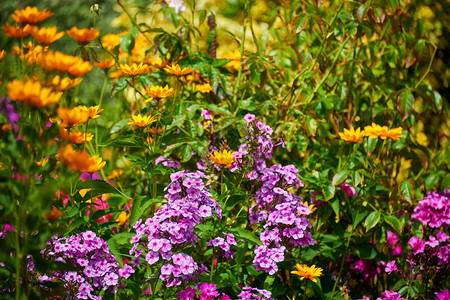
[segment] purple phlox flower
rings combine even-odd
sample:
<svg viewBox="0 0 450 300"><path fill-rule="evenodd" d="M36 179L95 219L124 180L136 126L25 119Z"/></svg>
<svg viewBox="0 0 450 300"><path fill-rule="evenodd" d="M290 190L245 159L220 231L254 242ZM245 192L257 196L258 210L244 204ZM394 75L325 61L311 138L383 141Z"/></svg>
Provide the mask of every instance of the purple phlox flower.
<svg viewBox="0 0 450 300"><path fill-rule="evenodd" d="M449 238L449 236L445 233L443 231L439 231L436 233L436 237L439 242L446 242Z"/></svg>
<svg viewBox="0 0 450 300"><path fill-rule="evenodd" d="M13 101L9 98L5 97L1 98L0 99L0 114L2 114L6 115L8 121L12 126L13 131L17 131L17 127L18 127L16 123L17 121L18 123L20 114L16 112L15 108L18 109L17 103L13 104L9 104Z"/></svg>
<svg viewBox="0 0 450 300"><path fill-rule="evenodd" d="M435 292L436 298L435 300L446 300L450 299L450 294L448 289L446 290L441 290L441 292Z"/></svg>
<svg viewBox="0 0 450 300"><path fill-rule="evenodd" d="M383 298L377 298L377 300L406 300L403 298L401 298L400 294L397 293L397 292L386 290L386 291L382 293Z"/></svg>
<svg viewBox="0 0 450 300"><path fill-rule="evenodd" d="M270 292L266 290L255 288L248 286L242 288L242 292L238 295L238 300L250 300L254 299L265 300L273 300L271 297L271 292Z"/></svg>
<svg viewBox="0 0 450 300"><path fill-rule="evenodd" d="M340 188L346 193L347 197L357 197L357 194L354 188L351 186L345 183L341 184Z"/></svg>
<svg viewBox="0 0 450 300"><path fill-rule="evenodd" d="M396 263L393 259L393 261L388 262L385 267L385 272L388 272L386 273L391 274L391 272L396 271L398 269L396 265Z"/></svg>
<svg viewBox="0 0 450 300"><path fill-rule="evenodd" d="M196 294L196 292L198 291L191 287L187 287L186 289L181 292L177 294L177 300L193 300Z"/></svg>
<svg viewBox="0 0 450 300"><path fill-rule="evenodd" d="M249 123L253 122L255 119L255 115L249 113L244 116L244 120L248 122Z"/></svg>
<svg viewBox="0 0 450 300"><path fill-rule="evenodd" d="M408 243L411 247L413 251L413 254L416 255L419 253L423 253L424 252L425 244L419 237L411 237Z"/></svg>
<svg viewBox="0 0 450 300"><path fill-rule="evenodd" d="M450 225L450 197L446 195L435 192L430 192L425 195L424 200L420 200L418 205L414 208L414 212L410 217L417 219L424 225L434 228L438 228L442 226L446 227L446 226Z"/></svg>
<svg viewBox="0 0 450 300"><path fill-rule="evenodd" d="M214 284L210 283L203 283L200 285L200 289L201 293L200 296L200 300L212 300L217 296L220 294L217 292L217 288Z"/></svg>

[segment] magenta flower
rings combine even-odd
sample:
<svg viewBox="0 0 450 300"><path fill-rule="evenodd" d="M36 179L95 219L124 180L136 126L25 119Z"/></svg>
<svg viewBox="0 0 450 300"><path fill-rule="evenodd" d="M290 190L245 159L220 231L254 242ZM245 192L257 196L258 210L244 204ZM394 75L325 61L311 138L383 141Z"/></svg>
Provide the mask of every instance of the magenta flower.
<svg viewBox="0 0 450 300"><path fill-rule="evenodd" d="M244 120L248 122L249 123L254 121L255 119L255 115L249 113L244 116Z"/></svg>
<svg viewBox="0 0 450 300"><path fill-rule="evenodd" d="M393 273L392 272L397 270L398 269L396 265L395 261L391 261L387 263L385 268L385 272L387 272L389 274Z"/></svg>
<svg viewBox="0 0 450 300"><path fill-rule="evenodd" d="M408 243L411 247L413 251L413 254L416 255L419 253L423 253L424 252L425 244L419 237L412 237L408 242Z"/></svg>

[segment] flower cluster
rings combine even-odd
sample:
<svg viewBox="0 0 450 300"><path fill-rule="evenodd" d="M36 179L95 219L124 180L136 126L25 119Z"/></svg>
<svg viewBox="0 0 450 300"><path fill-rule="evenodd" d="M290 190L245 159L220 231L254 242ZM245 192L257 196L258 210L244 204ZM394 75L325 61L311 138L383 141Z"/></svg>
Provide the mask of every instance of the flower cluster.
<svg viewBox="0 0 450 300"><path fill-rule="evenodd" d="M420 261L425 259L430 261L428 264L428 266L436 265L436 263L432 263L437 259L437 265L445 265L449 264L450 250L450 245L448 242L450 237L442 231L439 231L436 235L436 237L430 235L428 241L424 241L418 237L411 237L408 243L411 246L414 256L418 256L415 260ZM422 254L419 257L418 254Z"/></svg>
<svg viewBox="0 0 450 300"><path fill-rule="evenodd" d="M160 163L162 163L163 166L170 167L174 169L178 169L182 167L181 166L180 162L176 162L169 159L167 159L163 156L162 155L155 160L155 164L157 165Z"/></svg>
<svg viewBox="0 0 450 300"><path fill-rule="evenodd" d="M175 286L193 279L199 269L192 257L183 253L176 253L187 245L196 243L197 239L194 229L203 219L215 215L221 218L221 211L220 206L215 200L211 199L211 195L204 185L203 180L206 176L201 172L190 173L186 171L180 171L170 175L171 182L165 189L168 193L164 196L169 201L152 217L144 221L140 220L133 227L136 231L136 235L130 240L134 246L130 251L130 255L134 254L136 263L138 263L140 255L145 251L145 259L150 266L162 259L166 262L161 268L160 279L165 281L167 287ZM147 234L147 241L140 240Z"/></svg>
<svg viewBox="0 0 450 300"><path fill-rule="evenodd" d="M239 294L237 299L240 300L274 300L270 297L272 296L271 292L268 291L263 289L253 288L248 286L243 288L243 291Z"/></svg>
<svg viewBox="0 0 450 300"><path fill-rule="evenodd" d="M78 271L57 271L50 274L46 274L42 275L38 278L40 282L48 282L58 279L64 282L65 293L64 296L70 299L102 299L101 294L103 289L107 292L114 293L117 288L124 288L121 279L126 280L135 270L130 266L125 264L123 268L119 267L117 260L110 252L106 242L91 231L87 231L68 238L59 238L55 237L47 242L47 247L41 250L42 255L47 258L60 262L66 263L78 268Z"/></svg>
<svg viewBox="0 0 450 300"><path fill-rule="evenodd" d="M411 217L416 219L420 221L423 225L428 226L434 228L438 228L442 226L446 227L446 226L450 225L450 199L449 195L442 194L435 192L429 192L424 198L423 200L419 201L419 205L415 207L414 212Z"/></svg>
<svg viewBox="0 0 450 300"><path fill-rule="evenodd" d="M400 138L405 136L401 135L402 131L401 127L390 129L386 126L381 126L372 122L372 125L365 126L363 131L359 127L355 130L352 126L350 130L344 129L344 132L340 132L338 133L341 139L348 142L354 143L362 141L363 138L367 136L367 137L375 139L376 138L380 138L384 140L389 138L390 139L398 140Z"/></svg>
<svg viewBox="0 0 450 300"><path fill-rule="evenodd" d="M237 244L235 238L233 234L228 234L223 232L223 233L226 237L226 239L219 237L216 238L207 242L207 246L219 247L225 258L231 258L235 255L234 254L230 249L230 245L234 245L237 246Z"/></svg>
<svg viewBox="0 0 450 300"><path fill-rule="evenodd" d="M264 246L256 246L255 251L255 256L253 260L253 264L256 270L260 271L264 271L271 275L275 274L278 270L277 262L278 264L284 260L284 255L286 247L282 246L277 248L268 248Z"/></svg>
<svg viewBox="0 0 450 300"><path fill-rule="evenodd" d="M403 298L401 298L400 294L399 294L396 292L387 290L382 293L383 298L377 298L377 300L406 300Z"/></svg>

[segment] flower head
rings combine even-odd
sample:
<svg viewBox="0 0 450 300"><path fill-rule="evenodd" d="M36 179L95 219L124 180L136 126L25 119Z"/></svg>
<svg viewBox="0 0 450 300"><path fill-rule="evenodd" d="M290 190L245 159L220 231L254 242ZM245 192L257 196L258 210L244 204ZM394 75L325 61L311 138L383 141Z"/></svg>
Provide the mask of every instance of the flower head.
<svg viewBox="0 0 450 300"><path fill-rule="evenodd" d="M37 7L32 7L28 6L24 9L20 10L15 10L14 15L13 13L12 17L18 24L22 25L31 24L33 25L37 24L50 17L53 16L54 13L46 9L39 11Z"/></svg>
<svg viewBox="0 0 450 300"><path fill-rule="evenodd" d="M213 162L218 165L223 166L228 169L235 160L235 158L233 156L233 152L225 149L224 150L218 151L214 151L214 152L210 154L210 157Z"/></svg>
<svg viewBox="0 0 450 300"><path fill-rule="evenodd" d="M201 92L202 93L209 93L213 91L214 91L212 87L211 87L209 83L203 83L205 84L200 84L196 85L197 90Z"/></svg>
<svg viewBox="0 0 450 300"><path fill-rule="evenodd" d="M122 211L116 219L115 221L120 223L118 225L120 226L124 225L129 218L131 214L126 212L127 211Z"/></svg>
<svg viewBox="0 0 450 300"><path fill-rule="evenodd" d="M237 71L239 70L241 62L241 54L240 50L236 50L232 51L228 51L224 54L224 58L230 60L232 60L226 64L226 67Z"/></svg>
<svg viewBox="0 0 450 300"><path fill-rule="evenodd" d="M3 30L6 35L11 38L16 38L18 39L26 37L31 34L34 28L34 26L30 25L26 25L22 27L20 26L11 25L7 22L6 25L2 27Z"/></svg>
<svg viewBox="0 0 450 300"><path fill-rule="evenodd" d="M40 55L37 62L44 70L52 72L53 71L57 71L63 73L67 73L73 77L78 77L83 76L87 73L92 69L92 65L88 61L84 61L82 58L75 56L67 55L57 51L56 52L48 51Z"/></svg>
<svg viewBox="0 0 450 300"><path fill-rule="evenodd" d="M12 99L16 101L22 101L34 107L39 108L45 107L59 102L63 92L55 92L50 88L42 86L40 82L35 80L29 79L24 82L18 79L15 79L7 83L7 90L8 96Z"/></svg>
<svg viewBox="0 0 450 300"><path fill-rule="evenodd" d="M157 86L150 84L150 86L145 86L146 93L147 93L149 97L156 98L166 98L174 94L174 89L172 88L168 88L168 85L164 86L166 87Z"/></svg>
<svg viewBox="0 0 450 300"><path fill-rule="evenodd" d="M323 269L321 268L316 268L314 264L310 267L306 266L308 265L297 264L295 267L297 268L297 271L291 271L292 274L296 274L300 276L302 281L305 278L312 280L313 282L317 282L317 281L316 277L324 275L322 273Z"/></svg>
<svg viewBox="0 0 450 300"><path fill-rule="evenodd" d="M84 45L94 40L98 37L100 31L94 28L85 28L79 29L75 26L65 32L71 37L80 44Z"/></svg>
<svg viewBox="0 0 450 300"><path fill-rule="evenodd" d="M353 142L351 143L360 142L365 135L364 129L362 132L359 127L358 127L355 131L353 127L349 130L348 130L344 128L344 132L343 133L341 132L338 133L341 138L342 139L348 142Z"/></svg>
<svg viewBox="0 0 450 300"><path fill-rule="evenodd" d="M72 145L68 145L60 148L59 154L64 164L69 167L75 171L79 170L83 172L93 173L101 170L105 166L106 162L101 160L103 158L98 158L94 155L95 156L90 156L86 150L81 150L83 151L73 149Z"/></svg>
<svg viewBox="0 0 450 300"><path fill-rule="evenodd" d="M86 111L81 110L76 108L71 109L69 108L59 107L61 108L57 108L57 113L63 122L63 127L68 127L77 126L84 123L88 121L89 117L89 113Z"/></svg>
<svg viewBox="0 0 450 300"><path fill-rule="evenodd" d="M113 67L116 63L114 59L107 59L97 62L95 62L94 65L95 66L101 69L106 70L107 70Z"/></svg>
<svg viewBox="0 0 450 300"><path fill-rule="evenodd" d="M111 33L107 33L109 34L104 35L101 40L103 47L105 47L108 51L112 51L114 48L120 44L120 36L116 34Z"/></svg>
<svg viewBox="0 0 450 300"><path fill-rule="evenodd" d="M69 141L70 143L77 144L83 144L92 140L93 136L92 134L76 130L72 131L69 132L68 130L63 127L60 128L60 133L61 139Z"/></svg>
<svg viewBox="0 0 450 300"><path fill-rule="evenodd" d="M149 125L157 120L154 116L148 115L150 116L143 116L140 114L138 115L132 115L132 121L131 119L128 125L134 125L140 127L145 127Z"/></svg>
<svg viewBox="0 0 450 300"><path fill-rule="evenodd" d="M82 78L79 77L72 79L68 77L62 78L58 75L56 75L48 80L46 84L47 86L51 87L55 90L60 91L64 91L72 88L81 83L82 79Z"/></svg>
<svg viewBox="0 0 450 300"><path fill-rule="evenodd" d="M119 68L119 69L124 75L133 76L139 75L144 73L148 73L149 71L148 66L144 64L140 63L138 66L135 62L131 66L126 64L122 64Z"/></svg>
<svg viewBox="0 0 450 300"><path fill-rule="evenodd" d="M98 105L89 107L89 108L83 105L81 105L74 108L78 110L81 112L86 112L88 113L89 119L95 119L100 117L99 114L105 109L100 109L100 106Z"/></svg>
<svg viewBox="0 0 450 300"><path fill-rule="evenodd" d="M60 39L64 34L64 32L57 32L57 26L52 26L54 27L43 27L38 29L36 28L32 31L32 35L34 39L40 43L42 45L46 46L51 44Z"/></svg>
<svg viewBox="0 0 450 300"><path fill-rule="evenodd" d="M185 67L181 69L179 65L177 64L172 64L171 66L167 66L164 70L173 75L180 76L186 75L192 72L193 70L192 68L186 67Z"/></svg>
<svg viewBox="0 0 450 300"><path fill-rule="evenodd" d="M400 127L392 129L388 129L388 127L386 126L381 126L377 124L373 123L372 124L373 125L365 126L364 130L367 137L371 138L377 138L379 137L384 140L388 138L389 138L397 140L401 137L404 137L401 135L402 129L401 127Z"/></svg>

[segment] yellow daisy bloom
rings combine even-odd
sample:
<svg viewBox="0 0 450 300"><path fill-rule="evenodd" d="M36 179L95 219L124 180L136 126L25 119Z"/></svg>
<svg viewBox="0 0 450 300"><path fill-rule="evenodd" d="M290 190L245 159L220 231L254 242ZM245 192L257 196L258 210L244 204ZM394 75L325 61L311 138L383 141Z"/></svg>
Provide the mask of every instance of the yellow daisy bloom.
<svg viewBox="0 0 450 300"><path fill-rule="evenodd" d="M97 62L95 62L94 65L95 66L101 69L106 70L107 70L113 67L116 63L117 62L113 59L107 59Z"/></svg>
<svg viewBox="0 0 450 300"><path fill-rule="evenodd" d="M305 279L306 278L312 280L313 282L317 282L317 280L315 277L323 276L322 271L324 270L321 268L316 268L314 264L310 267L306 266L308 265L297 264L295 267L297 268L297 271L291 271L292 274L295 274L301 276L301 280Z"/></svg>
<svg viewBox="0 0 450 300"><path fill-rule="evenodd" d="M63 127L61 127L60 130L60 135L62 140L65 140L71 142L69 143L78 144L83 144L92 140L93 138L93 134L87 133L80 131L70 131L70 132Z"/></svg>
<svg viewBox="0 0 450 300"><path fill-rule="evenodd" d="M79 29L76 27L74 25L71 29L66 31L69 36L80 44L84 45L96 39L100 33L98 29L92 28L85 28Z"/></svg>
<svg viewBox="0 0 450 300"><path fill-rule="evenodd" d="M77 126L84 123L88 121L89 117L89 113L87 111L83 111L76 108L70 109L71 108L59 107L61 108L57 108L57 113L61 119L63 123L62 124L63 127L68 127Z"/></svg>
<svg viewBox="0 0 450 300"><path fill-rule="evenodd" d="M150 84L150 86L145 86L145 90L149 97L156 98L166 98L174 94L174 89L172 88L168 88L168 84L164 87L159 86Z"/></svg>
<svg viewBox="0 0 450 300"><path fill-rule="evenodd" d="M19 26L11 25L9 23L5 23L7 24L1 28L7 36L11 38L15 38L18 39L26 37L31 34L35 27L36 26L26 25L23 27Z"/></svg>
<svg viewBox="0 0 450 300"><path fill-rule="evenodd" d="M139 75L144 73L148 73L149 70L147 65L141 63L138 65L135 63L134 62L131 66L126 64L121 65L119 68L119 69L124 75L133 76Z"/></svg>
<svg viewBox="0 0 450 300"><path fill-rule="evenodd" d="M214 91L212 87L211 87L209 83L203 83L205 84L200 84L196 85L197 90L201 92L202 93L209 93L213 91Z"/></svg>
<svg viewBox="0 0 450 300"><path fill-rule="evenodd" d="M50 27L46 27L38 28L40 29L35 28L32 33L33 38L37 41L42 45L47 46L53 43L61 38L64 34L64 32L57 32L57 26L54 26Z"/></svg>
<svg viewBox="0 0 450 300"><path fill-rule="evenodd" d="M122 175L124 172L123 170L117 169L118 170L113 170L107 177L108 180L114 179Z"/></svg>
<svg viewBox="0 0 450 300"><path fill-rule="evenodd" d="M65 165L69 167L75 171L87 172L92 173L96 172L100 170L105 166L106 162L101 159L94 156L90 156L86 150L74 150L71 144L60 148L59 155L60 159L62 160Z"/></svg>
<svg viewBox="0 0 450 300"><path fill-rule="evenodd" d="M362 132L359 127L358 127L355 131L353 127L349 130L348 130L344 128L344 132L343 133L341 132L338 133L342 140L344 140L348 142L353 142L351 143L359 142L362 140L365 135L364 129Z"/></svg>
<svg viewBox="0 0 450 300"><path fill-rule="evenodd" d="M145 127L149 125L157 120L154 116L148 115L150 116L141 116L141 114L137 115L132 115L132 120L127 124L130 125L134 125L140 127Z"/></svg>
<svg viewBox="0 0 450 300"><path fill-rule="evenodd" d="M120 35L110 33L105 35L104 35L101 40L103 47L105 47L108 51L112 51L114 48L120 44Z"/></svg>
<svg viewBox="0 0 450 300"><path fill-rule="evenodd" d="M39 23L48 18L54 15L54 13L46 9L46 8L40 12L37 7L32 7L28 6L24 9L20 10L15 10L14 14L11 16L17 23L21 25L30 24L34 25Z"/></svg>
<svg viewBox="0 0 450 300"><path fill-rule="evenodd" d="M167 66L164 70L173 75L179 76L186 75L192 72L193 70L192 68L186 67L182 69L180 67L178 64L172 64L171 66Z"/></svg>
<svg viewBox="0 0 450 300"><path fill-rule="evenodd" d="M7 93L10 98L16 101L22 101L33 107L40 108L44 107L49 106L58 102L62 96L62 92L55 92L50 88L42 86L40 82L35 80L29 79L25 82L19 79L15 79L7 83Z"/></svg>
<svg viewBox="0 0 450 300"><path fill-rule="evenodd" d="M129 218L131 214L126 212L127 211L122 211L116 219L116 220L114 221L119 222L118 226L124 225Z"/></svg>
<svg viewBox="0 0 450 300"><path fill-rule="evenodd" d="M80 105L74 108L80 111L87 112L89 117L89 119L95 119L100 117L99 114L105 109L100 109L100 107L99 105L95 106L87 107L83 105Z"/></svg>
<svg viewBox="0 0 450 300"><path fill-rule="evenodd" d="M235 158L233 156L233 152L225 149L220 151L215 151L212 153L210 153L210 157L213 162L218 165L222 166L228 169L235 160Z"/></svg>
<svg viewBox="0 0 450 300"><path fill-rule="evenodd" d="M224 54L224 58L227 59L232 60L224 66L230 69L238 71L240 67L241 59L241 54L240 50L235 50L233 51L229 50Z"/></svg>
<svg viewBox="0 0 450 300"><path fill-rule="evenodd" d="M401 137L402 128L400 127L392 129L390 129L386 126L381 126L377 124L373 123L371 124L373 125L365 126L364 130L366 135L370 138L377 138L379 137L384 140L388 138L391 138L397 140Z"/></svg>

